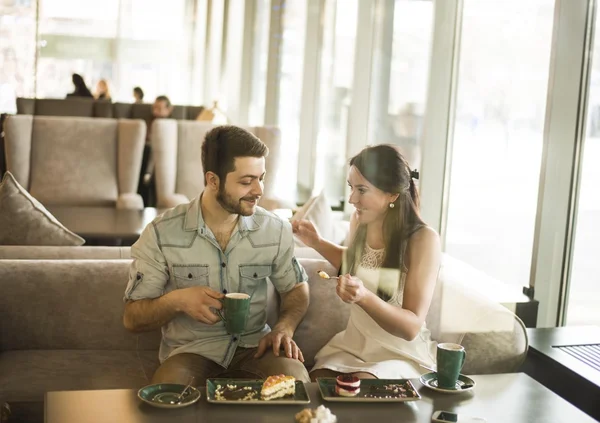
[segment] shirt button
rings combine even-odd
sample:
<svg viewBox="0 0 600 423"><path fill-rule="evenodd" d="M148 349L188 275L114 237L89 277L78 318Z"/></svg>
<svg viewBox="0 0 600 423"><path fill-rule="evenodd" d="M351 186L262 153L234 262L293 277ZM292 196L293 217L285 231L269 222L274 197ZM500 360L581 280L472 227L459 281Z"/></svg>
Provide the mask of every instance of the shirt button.
<svg viewBox="0 0 600 423"><path fill-rule="evenodd" d="M224 293L222 294L227 294L227 290L225 289L224 288L222 292Z"/></svg>
<svg viewBox="0 0 600 423"><path fill-rule="evenodd" d="M226 263L224 262L221 263L222 268L225 268L226 267Z"/></svg>
<svg viewBox="0 0 600 423"><path fill-rule="evenodd" d="M237 337L233 337L233 341L235 342L239 339Z"/></svg>
<svg viewBox="0 0 600 423"><path fill-rule="evenodd" d="M188 275L189 280L190 278L191 280L193 276L190 272Z"/></svg>

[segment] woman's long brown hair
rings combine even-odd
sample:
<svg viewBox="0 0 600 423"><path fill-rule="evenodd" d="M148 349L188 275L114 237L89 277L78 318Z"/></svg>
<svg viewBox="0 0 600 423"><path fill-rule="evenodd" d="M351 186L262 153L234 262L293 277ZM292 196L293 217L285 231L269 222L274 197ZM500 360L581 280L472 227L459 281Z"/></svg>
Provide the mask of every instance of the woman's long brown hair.
<svg viewBox="0 0 600 423"><path fill-rule="evenodd" d="M384 218L383 233L385 251L381 268L396 269L402 272L404 268L404 255L409 238L418 229L425 225L419 214L419 195L411 174L411 170L407 161L395 146L384 144L367 147L350 160L350 166L355 166L360 173L373 185L382 191L391 194L399 194L394 203L394 207L388 209ZM344 273L355 274L366 244L366 225L359 225L348 250L343 268ZM378 295L387 302L391 296L385 291L378 290Z"/></svg>

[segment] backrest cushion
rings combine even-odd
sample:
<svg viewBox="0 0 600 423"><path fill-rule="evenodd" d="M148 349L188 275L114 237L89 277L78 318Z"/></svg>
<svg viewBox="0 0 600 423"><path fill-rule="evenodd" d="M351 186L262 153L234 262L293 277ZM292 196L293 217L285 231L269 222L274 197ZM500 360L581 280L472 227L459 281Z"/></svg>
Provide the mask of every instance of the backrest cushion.
<svg viewBox="0 0 600 423"><path fill-rule="evenodd" d="M18 97L16 101L17 109L17 114L24 114L33 115L35 112L35 102L36 100L32 98L22 98Z"/></svg>
<svg viewBox="0 0 600 423"><path fill-rule="evenodd" d="M35 245L78 246L86 242L80 237L70 231L61 224L34 198L23 188L19 184L10 172L6 172L0 186L0 245Z"/></svg>
<svg viewBox="0 0 600 423"><path fill-rule="evenodd" d="M130 247L104 246L80 246L76 247L64 246L32 246L10 245L11 246L0 245L0 260L12 259L15 260L54 260L93 259L97 260L102 259L127 259L131 258Z"/></svg>
<svg viewBox="0 0 600 423"><path fill-rule="evenodd" d="M36 99L35 115L40 116L63 116L86 117L94 117L94 100L90 98L78 98L61 99Z"/></svg>
<svg viewBox="0 0 600 423"><path fill-rule="evenodd" d="M34 117L32 134L30 193L45 205L82 205L111 206L115 204L118 196L117 173L117 119L91 118Z"/></svg>
<svg viewBox="0 0 600 423"><path fill-rule="evenodd" d="M187 119L187 117L186 106L178 105L174 105L171 113L170 118L178 120L183 120Z"/></svg>
<svg viewBox="0 0 600 423"><path fill-rule="evenodd" d="M132 116L132 104L128 103L115 103L111 106L113 106L113 117L116 118L121 118L125 119L133 117Z"/></svg>
<svg viewBox="0 0 600 423"><path fill-rule="evenodd" d="M330 274L336 274L336 269L328 262L324 260L299 258L299 262L303 266L309 277L310 305L307 312L295 333L294 338L303 353L305 360L305 365L310 368L314 365L314 356L334 335L346 329L351 307L342 301L336 293L337 283L320 278L317 274L318 270L323 270Z"/></svg>
<svg viewBox="0 0 600 423"><path fill-rule="evenodd" d="M178 126L177 153L177 170L175 192L186 195L190 199L196 197L204 188L204 173L201 158L201 147L207 132L215 127L212 123L180 120L176 122Z"/></svg>
<svg viewBox="0 0 600 423"><path fill-rule="evenodd" d="M0 350L51 349L132 350L157 350L160 342L160 330L137 335L130 333L124 328L122 320L124 304L122 299L129 273L130 260L0 260L0 288L5 294L0 296Z"/></svg>
<svg viewBox="0 0 600 423"><path fill-rule="evenodd" d="M93 117L108 118L113 118L113 105L110 100L98 100L94 102L94 106Z"/></svg>

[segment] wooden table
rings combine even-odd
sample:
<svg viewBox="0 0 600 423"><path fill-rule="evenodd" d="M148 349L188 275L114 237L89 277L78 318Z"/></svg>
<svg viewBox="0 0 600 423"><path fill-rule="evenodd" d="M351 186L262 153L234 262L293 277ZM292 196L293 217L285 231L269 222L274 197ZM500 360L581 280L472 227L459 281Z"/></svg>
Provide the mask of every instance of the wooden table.
<svg viewBox="0 0 600 423"><path fill-rule="evenodd" d="M324 403L337 417L339 423L356 422L364 423L374 418L381 422L430 423L433 410L445 410L475 417L483 417L490 423L590 423L594 420L525 374L524 373L474 376L477 385L474 392L466 392L459 395L448 395L431 391L415 380L415 385L423 400L407 403L381 404L324 402L315 383L307 384L307 390L312 402L308 405L277 406L237 405L211 404L206 401L206 388L201 388L202 398L192 406L175 410L158 409L141 402L136 396L136 390L61 391L47 393L45 397L45 423L120 423L131 422L142 423L175 422L184 423L199 422L249 422L290 423L294 421L294 415L306 407L315 408Z"/></svg>
<svg viewBox="0 0 600 423"><path fill-rule="evenodd" d="M50 206L46 208L66 227L86 240L87 245L130 245L137 240L145 226L164 210L153 208L147 208L140 210L117 209L113 207L82 207Z"/></svg>
<svg viewBox="0 0 600 423"><path fill-rule="evenodd" d="M521 370L596 419L600 419L600 327L594 326L585 327L569 327L528 329L529 349L526 361Z"/></svg>

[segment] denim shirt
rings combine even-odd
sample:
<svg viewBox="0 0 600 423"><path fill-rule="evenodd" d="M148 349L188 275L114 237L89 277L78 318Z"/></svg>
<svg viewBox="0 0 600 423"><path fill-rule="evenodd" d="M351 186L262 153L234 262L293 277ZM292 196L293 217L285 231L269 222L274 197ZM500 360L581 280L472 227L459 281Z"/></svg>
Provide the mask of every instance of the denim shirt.
<svg viewBox="0 0 600 423"><path fill-rule="evenodd" d="M256 347L262 337L271 331L267 323L267 277L280 294L288 292L298 284L308 280L306 273L294 256L294 246L291 224L259 207L252 216L240 216L237 227L232 235L225 251L221 249L214 235L204 222L199 197L187 204L180 205L155 218L144 230L138 241L131 247L132 262L128 284L124 296L124 301L157 298L174 290L197 286L207 286L219 292L242 292L251 295L251 303L245 333L238 338L228 334L222 321L211 326L197 321L184 313L180 313L163 327L159 358L161 363L170 356L181 353L194 353L205 357L227 368L237 347Z"/></svg>

